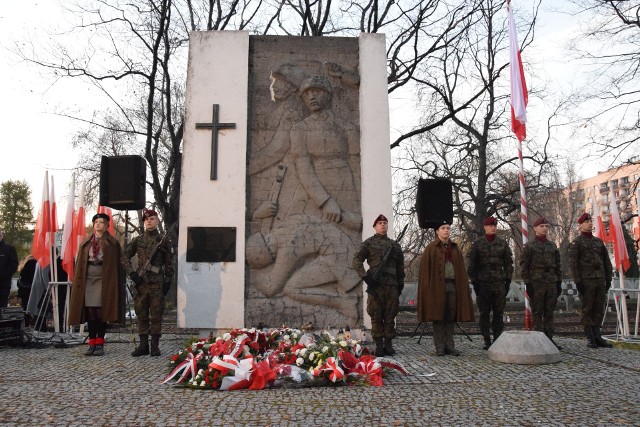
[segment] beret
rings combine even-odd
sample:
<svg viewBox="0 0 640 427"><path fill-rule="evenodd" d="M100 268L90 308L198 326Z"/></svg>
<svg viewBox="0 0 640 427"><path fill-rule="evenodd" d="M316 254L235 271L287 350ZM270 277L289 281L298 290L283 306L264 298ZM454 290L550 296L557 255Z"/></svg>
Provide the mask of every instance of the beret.
<svg viewBox="0 0 640 427"><path fill-rule="evenodd" d="M108 224L110 222L110 218L107 214L103 213L96 213L92 218L92 223L94 223L97 219L101 218L105 220Z"/></svg>
<svg viewBox="0 0 640 427"><path fill-rule="evenodd" d="M380 221L384 221L388 222L388 219L382 214L381 214L374 220L373 227Z"/></svg>
<svg viewBox="0 0 640 427"><path fill-rule="evenodd" d="M579 217L578 222L578 224L581 224L587 220L591 220L592 218L588 213L584 213Z"/></svg>
<svg viewBox="0 0 640 427"><path fill-rule="evenodd" d="M483 224L484 226L493 225L497 225L497 221L495 217L486 217Z"/></svg>
<svg viewBox="0 0 640 427"><path fill-rule="evenodd" d="M546 218L542 217L540 217L534 222L533 226L535 227L539 226L543 224L549 224L549 223Z"/></svg>

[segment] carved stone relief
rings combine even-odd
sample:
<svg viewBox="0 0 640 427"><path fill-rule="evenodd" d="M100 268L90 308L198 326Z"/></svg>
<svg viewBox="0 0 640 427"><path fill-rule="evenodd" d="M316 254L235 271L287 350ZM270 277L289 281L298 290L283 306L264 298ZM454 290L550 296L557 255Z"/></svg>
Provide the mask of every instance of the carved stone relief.
<svg viewBox="0 0 640 427"><path fill-rule="evenodd" d="M246 324L299 326L310 321L319 327L334 325L360 326L362 319L362 296L359 277L351 267L353 255L361 240L359 104L358 47L357 38L265 37L251 37L250 59L251 81L251 124L248 166L248 219L249 223L246 249L247 273Z"/></svg>

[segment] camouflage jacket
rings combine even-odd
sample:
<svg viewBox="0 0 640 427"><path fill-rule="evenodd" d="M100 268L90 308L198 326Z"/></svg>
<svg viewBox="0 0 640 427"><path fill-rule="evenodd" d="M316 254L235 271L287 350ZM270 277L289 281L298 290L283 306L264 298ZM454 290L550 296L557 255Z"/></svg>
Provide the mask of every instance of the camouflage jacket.
<svg viewBox="0 0 640 427"><path fill-rule="evenodd" d="M154 229L134 238L123 252L122 258L122 262L128 275L136 269L145 282L150 283L159 283L170 280L174 274L172 246L170 240L166 239L153 255L147 271L143 272L139 271L146 263L157 244L163 238L157 229ZM133 268L131 260L135 256L137 256L137 269Z"/></svg>
<svg viewBox="0 0 640 427"><path fill-rule="evenodd" d="M392 252L383 270L378 278L378 282L382 284L392 285L396 284L400 286L404 284L404 279L405 275L404 268L404 256L400 245L394 240L389 238L385 235L376 234L363 242L359 250L354 256L352 265L360 277L364 277L367 274L362 263L366 260L373 275L381 263L389 247L393 247Z"/></svg>
<svg viewBox="0 0 640 427"><path fill-rule="evenodd" d="M488 283L503 282L512 277L514 268L512 252L507 242L497 237L491 242L483 236L474 242L468 256L467 271L469 278L472 283Z"/></svg>
<svg viewBox="0 0 640 427"><path fill-rule="evenodd" d="M581 234L573 240L569 247L569 260L573 278L576 283L581 283L583 279L602 279L607 282L612 281L612 267L608 252L602 240L594 236L588 237Z"/></svg>
<svg viewBox="0 0 640 427"><path fill-rule="evenodd" d="M520 262L520 271L522 279L526 283L540 282L545 283L555 283L562 280L560 257L559 251L554 243L548 240L542 242L534 238L525 245Z"/></svg>

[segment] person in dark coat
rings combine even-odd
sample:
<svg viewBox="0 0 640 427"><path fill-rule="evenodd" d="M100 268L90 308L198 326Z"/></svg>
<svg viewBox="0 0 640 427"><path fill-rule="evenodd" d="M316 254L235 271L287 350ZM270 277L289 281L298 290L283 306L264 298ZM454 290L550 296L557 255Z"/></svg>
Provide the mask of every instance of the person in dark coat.
<svg viewBox="0 0 640 427"><path fill-rule="evenodd" d="M27 310L27 307L30 295L37 262L33 256L29 255L21 261L21 262L18 268L19 275L18 284L18 296L21 301L21 305L26 314ZM29 326L30 320L30 316L25 315L25 326Z"/></svg>
<svg viewBox="0 0 640 427"><path fill-rule="evenodd" d="M85 352L85 356L104 356L104 339L106 331L106 322L122 322L124 310L122 305L124 288L124 273L120 262L121 256L121 250L120 243L108 233L109 216L103 213L97 213L92 219L94 231L91 235L82 241L76 257L75 276L72 282L72 290L69 314L69 325L77 325L86 320L88 325L89 339L89 349Z"/></svg>
<svg viewBox="0 0 640 427"><path fill-rule="evenodd" d="M11 286L12 276L17 271L18 265L18 256L15 248L4 241L4 233L0 230L0 308L7 307Z"/></svg>
<svg viewBox="0 0 640 427"><path fill-rule="evenodd" d="M605 347L609 349L613 346L601 337L600 327L605 313L606 299L607 292L611 286L613 268L606 248L602 240L592 235L592 217L585 212L578 220L580 234L575 238L569 247L569 259L574 281L579 292L582 305L581 316L581 321L587 337L587 346L591 348Z"/></svg>
<svg viewBox="0 0 640 427"><path fill-rule="evenodd" d="M455 347L453 337L455 322L468 322L474 320L473 304L471 297L468 278L462 253L457 244L450 240L450 224L444 220L441 225L435 228L436 238L425 249L421 257L418 287L418 321L423 322L433 322L433 338L437 356L452 355L459 357L460 353Z"/></svg>

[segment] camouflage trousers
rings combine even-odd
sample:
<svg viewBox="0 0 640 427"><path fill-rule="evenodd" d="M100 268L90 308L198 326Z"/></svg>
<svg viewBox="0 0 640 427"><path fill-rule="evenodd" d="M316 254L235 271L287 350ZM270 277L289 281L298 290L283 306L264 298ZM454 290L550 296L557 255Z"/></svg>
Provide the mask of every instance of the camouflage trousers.
<svg viewBox="0 0 640 427"><path fill-rule="evenodd" d="M137 294L134 298L134 305L138 323L138 330L140 335L160 335L162 328L162 321L165 305L165 300L162 288L162 283L150 283L144 282L137 287Z"/></svg>
<svg viewBox="0 0 640 427"><path fill-rule="evenodd" d="M372 339L382 338L391 339L396 337L395 319L398 313L399 301L398 288L394 285L378 285L375 289L376 296L368 295L367 306L367 312L371 318L372 326Z"/></svg>
<svg viewBox="0 0 640 427"><path fill-rule="evenodd" d="M606 299L607 291L605 286L604 279L583 279L582 284L584 288L584 292L579 295L582 303L581 318L581 322L583 326L595 326L599 327L601 325L605 312Z"/></svg>
<svg viewBox="0 0 640 427"><path fill-rule="evenodd" d="M497 283L482 283L478 285L479 295L476 295L476 300L480 315L479 325L481 334L485 340L490 339L491 335L490 333L492 328L494 340L504 331L504 322L503 318L506 301L506 294L504 286L504 281ZM493 311L493 316L490 315Z"/></svg>
<svg viewBox="0 0 640 427"><path fill-rule="evenodd" d="M551 339L554 334L554 313L557 303L557 290L556 283L550 283L532 282L534 295L531 299L531 303L533 326L533 330L543 332Z"/></svg>

